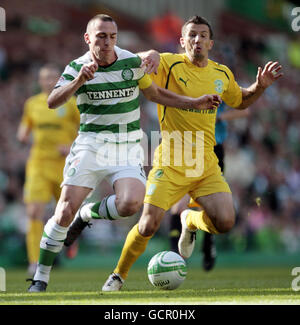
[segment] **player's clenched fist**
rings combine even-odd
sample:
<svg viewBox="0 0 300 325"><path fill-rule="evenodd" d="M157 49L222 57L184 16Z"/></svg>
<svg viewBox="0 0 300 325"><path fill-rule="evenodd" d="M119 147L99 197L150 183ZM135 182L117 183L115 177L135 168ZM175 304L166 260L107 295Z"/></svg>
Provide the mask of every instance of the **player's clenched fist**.
<svg viewBox="0 0 300 325"><path fill-rule="evenodd" d="M195 103L194 108L199 109L216 109L220 105L222 101L220 96L218 95L204 95L200 97L195 99Z"/></svg>
<svg viewBox="0 0 300 325"><path fill-rule="evenodd" d="M81 68L81 69L78 75L78 79L82 82L84 83L85 81L90 80L94 78L94 74L97 70L98 69L98 65L95 61L88 63L89 64L84 64Z"/></svg>

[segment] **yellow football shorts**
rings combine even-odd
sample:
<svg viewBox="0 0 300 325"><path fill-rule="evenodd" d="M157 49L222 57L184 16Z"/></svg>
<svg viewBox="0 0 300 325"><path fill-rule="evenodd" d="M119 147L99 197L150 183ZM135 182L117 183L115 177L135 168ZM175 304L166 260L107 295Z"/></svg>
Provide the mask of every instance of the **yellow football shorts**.
<svg viewBox="0 0 300 325"><path fill-rule="evenodd" d="M50 202L53 197L58 201L60 194L61 190L60 185L63 179L63 170L65 162L65 159L50 161L52 160L29 160L26 165L26 171L24 189L24 203L44 202L45 203Z"/></svg>
<svg viewBox="0 0 300 325"><path fill-rule="evenodd" d="M218 164L218 160L216 157L210 156L211 160L205 164L209 167L204 169L204 171L202 175L198 177L186 177L185 169L181 167L167 166L154 166L149 173L146 188L146 193L144 201L145 202L161 208L167 211L173 205L181 199L187 192L194 200L199 197L220 192L226 192L231 193L230 188L224 177Z"/></svg>

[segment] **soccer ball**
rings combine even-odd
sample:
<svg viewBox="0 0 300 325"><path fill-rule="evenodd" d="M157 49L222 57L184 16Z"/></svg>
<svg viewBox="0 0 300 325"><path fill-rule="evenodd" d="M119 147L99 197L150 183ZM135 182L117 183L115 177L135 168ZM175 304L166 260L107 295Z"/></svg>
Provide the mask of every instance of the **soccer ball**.
<svg viewBox="0 0 300 325"><path fill-rule="evenodd" d="M149 262L147 270L149 280L153 286L160 288L160 289L171 290L178 288L185 279L187 272L186 268L186 264L184 260L181 256L174 252L170 251L162 251L153 256Z"/></svg>

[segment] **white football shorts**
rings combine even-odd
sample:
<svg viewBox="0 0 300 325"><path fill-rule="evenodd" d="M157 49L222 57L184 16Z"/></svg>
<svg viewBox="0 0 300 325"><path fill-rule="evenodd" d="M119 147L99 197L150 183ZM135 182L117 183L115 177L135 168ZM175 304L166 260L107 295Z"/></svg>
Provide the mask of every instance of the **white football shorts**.
<svg viewBox="0 0 300 325"><path fill-rule="evenodd" d="M144 155L142 146L138 143L129 143L119 144L109 143L99 144L96 151L94 146L90 146L86 144L77 144L75 141L68 156L67 156L63 174L64 178L61 187L64 185L73 185L95 189L104 178L105 178L112 186L117 179L129 177L139 179L145 186L146 182L146 175L143 166L143 161Z"/></svg>

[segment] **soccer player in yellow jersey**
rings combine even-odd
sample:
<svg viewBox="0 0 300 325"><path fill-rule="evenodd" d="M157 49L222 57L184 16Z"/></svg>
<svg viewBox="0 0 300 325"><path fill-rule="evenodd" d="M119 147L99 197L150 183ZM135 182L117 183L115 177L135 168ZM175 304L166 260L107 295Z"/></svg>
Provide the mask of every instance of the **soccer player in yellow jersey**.
<svg viewBox="0 0 300 325"><path fill-rule="evenodd" d="M39 246L42 235L44 225L43 220L46 205L53 198L57 201L60 195L60 185L63 179L63 170L66 156L69 152L70 145L76 137L79 125L80 117L75 98L71 98L68 102L55 111L49 109L47 103L48 95L52 90L60 75L59 69L51 63L42 67L39 72L39 84L41 89L41 93L31 97L25 102L24 111L17 135L18 140L24 143L28 143L31 132L33 136L33 144L31 148L30 156L26 165L26 179L24 187L24 201L26 205L27 214L29 218L29 225L26 237L26 242L29 265L28 273L34 274L39 255Z"/></svg>
<svg viewBox="0 0 300 325"><path fill-rule="evenodd" d="M215 132L216 110L198 111L185 111L178 109L171 109L167 106L158 105L158 114L162 137L162 141L156 150L153 163L153 167L149 174L146 189L143 212L138 224L133 227L127 236L117 267L107 280L102 289L104 291L116 291L120 289L131 267L139 256L143 253L149 240L157 230L166 211L187 193L204 209L200 211L184 210L181 214L182 232L178 244L179 252L184 258L188 258L192 253L195 242L195 232L200 229L213 234L226 233L232 228L235 222L235 216L231 191L221 172L214 150L215 140ZM218 93L227 105L237 109L244 109L249 106L261 96L266 88L281 76L281 65L277 62L268 62L263 69L259 67L255 82L249 88L241 88L237 83L230 69L209 59L209 53L213 46L213 33L210 25L203 17L195 16L187 21L182 28L181 47L185 50L185 54L175 54L165 53L160 55L160 62L157 73L152 75L153 80L160 86L182 95L196 97L200 95ZM148 57L149 62L155 57L155 53Z"/></svg>

